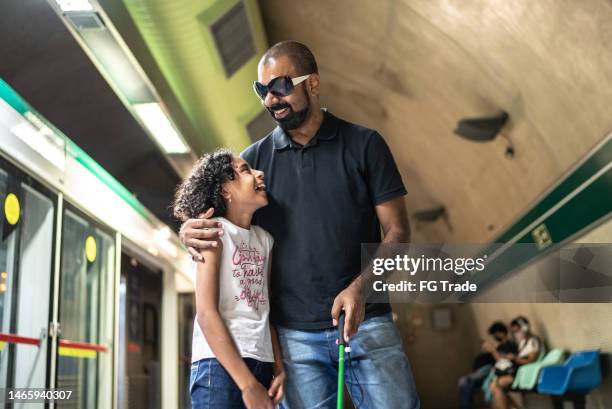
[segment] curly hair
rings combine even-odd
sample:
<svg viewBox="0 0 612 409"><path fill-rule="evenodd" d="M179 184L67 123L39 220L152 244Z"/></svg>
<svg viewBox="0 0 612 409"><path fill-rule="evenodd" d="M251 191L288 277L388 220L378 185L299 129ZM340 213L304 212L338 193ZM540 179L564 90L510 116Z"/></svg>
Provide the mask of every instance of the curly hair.
<svg viewBox="0 0 612 409"><path fill-rule="evenodd" d="M226 203L222 195L222 190L224 183L235 178L235 172L233 162L233 153L228 149L221 148L213 152L203 155L195 164L189 177L185 179L177 189L172 207L174 216L182 221L196 217L210 208L214 208L214 216L225 216L227 210Z"/></svg>

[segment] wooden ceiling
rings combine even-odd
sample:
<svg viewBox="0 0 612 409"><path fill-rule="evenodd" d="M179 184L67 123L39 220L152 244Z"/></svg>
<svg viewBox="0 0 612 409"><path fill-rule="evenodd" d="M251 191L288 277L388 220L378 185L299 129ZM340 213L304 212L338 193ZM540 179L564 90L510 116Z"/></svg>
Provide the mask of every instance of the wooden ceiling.
<svg viewBox="0 0 612 409"><path fill-rule="evenodd" d="M448 210L449 222L420 223L413 220L413 236L416 242L484 242L492 240L543 192L553 184L605 136L612 126L612 10L612 3L606 0L555 0L523 1L476 0L334 1L314 0L292 4L279 0L261 0L260 5L269 43L292 39L303 42L313 50L320 66L323 105L341 117L379 130L388 142L400 168L409 193L406 199L410 213L442 205ZM452 133L459 118L494 115L504 110L511 115L505 131L515 146L515 158L505 157L506 142L502 137L488 143L474 143Z"/></svg>

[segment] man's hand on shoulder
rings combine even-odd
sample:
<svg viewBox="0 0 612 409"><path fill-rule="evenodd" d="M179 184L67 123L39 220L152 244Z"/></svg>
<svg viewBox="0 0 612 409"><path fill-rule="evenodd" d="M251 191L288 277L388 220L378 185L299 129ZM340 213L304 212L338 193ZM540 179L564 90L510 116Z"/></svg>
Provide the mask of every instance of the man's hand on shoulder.
<svg viewBox="0 0 612 409"><path fill-rule="evenodd" d="M223 227L221 223L215 220L210 219L214 213L214 209L210 208L196 219L190 219L184 222L181 227L179 233L179 237L182 243L186 246L188 251L194 260L204 262L204 258L201 254L201 251L219 246L219 238L223 233Z"/></svg>

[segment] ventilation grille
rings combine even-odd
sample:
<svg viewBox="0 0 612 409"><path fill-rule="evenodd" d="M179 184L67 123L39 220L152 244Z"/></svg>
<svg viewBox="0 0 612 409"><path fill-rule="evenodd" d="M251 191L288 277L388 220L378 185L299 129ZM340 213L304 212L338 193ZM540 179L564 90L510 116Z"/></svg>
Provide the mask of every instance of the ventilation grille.
<svg viewBox="0 0 612 409"><path fill-rule="evenodd" d="M274 129L276 125L266 110L264 110L248 123L246 127L250 138L253 143L265 136L269 133Z"/></svg>
<svg viewBox="0 0 612 409"><path fill-rule="evenodd" d="M237 71L254 56L256 52L254 40L251 31L244 3L240 1L212 25L211 29L214 40L219 53L227 76L229 77Z"/></svg>
<svg viewBox="0 0 612 409"><path fill-rule="evenodd" d="M68 12L70 13L65 13L65 17L74 25L77 30L102 30L106 28L103 23L99 17L96 12Z"/></svg>

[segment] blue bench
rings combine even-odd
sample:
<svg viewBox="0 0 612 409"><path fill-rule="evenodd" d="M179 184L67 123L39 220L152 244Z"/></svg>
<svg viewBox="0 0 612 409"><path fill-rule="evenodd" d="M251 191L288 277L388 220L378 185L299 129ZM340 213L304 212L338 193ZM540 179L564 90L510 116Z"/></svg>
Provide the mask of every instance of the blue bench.
<svg viewBox="0 0 612 409"><path fill-rule="evenodd" d="M541 369L537 389L537 393L551 395L555 409L562 409L563 405L563 401L569 400L573 401L575 409L585 409L586 395L602 383L602 379L600 363L600 353L597 349L592 351L582 351L573 353L564 364L548 366Z"/></svg>
<svg viewBox="0 0 612 409"><path fill-rule="evenodd" d="M556 348L549 351L545 356L542 352L540 359L532 363L523 365L519 367L512 385L512 390L521 391L528 390L526 391L531 391L535 389L541 373L542 369L546 367L561 364L565 359L565 350Z"/></svg>

